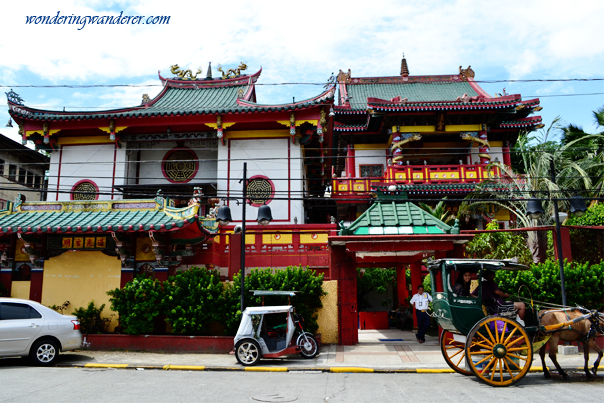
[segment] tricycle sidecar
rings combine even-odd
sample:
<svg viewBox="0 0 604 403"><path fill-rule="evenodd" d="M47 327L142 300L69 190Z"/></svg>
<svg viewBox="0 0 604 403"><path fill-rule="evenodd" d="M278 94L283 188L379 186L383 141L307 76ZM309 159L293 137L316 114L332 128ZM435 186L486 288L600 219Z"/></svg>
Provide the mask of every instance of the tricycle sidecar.
<svg viewBox="0 0 604 403"><path fill-rule="evenodd" d="M234 340L235 348L235 355L239 363L245 366L256 365L261 358L275 358L290 354L299 354L305 358L314 358L318 353L318 344L312 334L304 331L301 324L301 317L295 314L293 306L267 306L246 308L243 313L241 322Z"/></svg>

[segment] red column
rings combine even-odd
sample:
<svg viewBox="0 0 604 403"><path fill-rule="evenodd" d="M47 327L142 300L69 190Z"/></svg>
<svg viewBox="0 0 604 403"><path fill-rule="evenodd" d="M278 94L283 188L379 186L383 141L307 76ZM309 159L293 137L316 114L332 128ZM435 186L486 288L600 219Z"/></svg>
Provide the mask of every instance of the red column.
<svg viewBox="0 0 604 403"><path fill-rule="evenodd" d="M1 284L8 290L9 294L8 296L10 296L12 285L12 269L8 268L3 268L1 269L0 270L0 284Z"/></svg>
<svg viewBox="0 0 604 403"><path fill-rule="evenodd" d="M156 267L155 272L155 278L160 281L166 281L168 278L168 268L157 269Z"/></svg>
<svg viewBox="0 0 604 403"><path fill-rule="evenodd" d="M485 145L480 144L479 149L479 153L482 154L489 154L489 148ZM482 140L487 141L488 139L486 130L483 130L479 132L479 138ZM480 157L480 163L483 164L487 164L491 161L488 158Z"/></svg>
<svg viewBox="0 0 604 403"><path fill-rule="evenodd" d="M421 263L414 263L410 265L411 276L412 288L411 294L413 295L417 293L417 287L422 284L421 273ZM415 308L413 308L414 312L414 328L417 328L417 318L415 314Z"/></svg>
<svg viewBox="0 0 604 403"><path fill-rule="evenodd" d="M511 159L509 142L507 141L506 140L503 144L502 153L503 151L503 163L508 166L511 166Z"/></svg>
<svg viewBox="0 0 604 403"><path fill-rule="evenodd" d="M407 271L405 266L399 267L395 270L397 270L397 291L398 297L399 307L406 306L406 299L408 296L408 292L405 272Z"/></svg>
<svg viewBox="0 0 604 403"><path fill-rule="evenodd" d="M30 293L29 299L33 301L39 302L41 303L42 292L43 278L43 268L32 268L31 272Z"/></svg>
<svg viewBox="0 0 604 403"><path fill-rule="evenodd" d="M338 246L332 245L330 248L330 270L332 275L332 279L338 279L338 345L354 345L358 343L358 323L357 300L357 281L356 264L351 255L347 254L344 246Z"/></svg>
<svg viewBox="0 0 604 403"><path fill-rule="evenodd" d="M443 292L444 290L443 286L442 275L440 275L436 277L436 287L437 287L436 291L439 292ZM446 258L446 251L437 251L435 254L435 259L441 259Z"/></svg>
<svg viewBox="0 0 604 403"><path fill-rule="evenodd" d="M134 278L134 269L130 268L122 268L121 272L120 283L120 288L123 289L126 284Z"/></svg>
<svg viewBox="0 0 604 403"><path fill-rule="evenodd" d="M346 175L349 179L350 178L356 177L355 172L355 153L353 147L349 144L347 147L346 169Z"/></svg>
<svg viewBox="0 0 604 403"><path fill-rule="evenodd" d="M241 270L241 261L242 239L242 233L236 234L230 234L229 245L228 273L228 278L231 282L233 280L233 276Z"/></svg>
<svg viewBox="0 0 604 403"><path fill-rule="evenodd" d="M572 254L570 238L570 232L569 234L570 229L568 228L561 227L561 239L562 245L563 259L568 262L572 262ZM554 246L555 258L558 259L558 249L557 242L554 242ZM556 240L556 230L554 227L553 232L553 239Z"/></svg>

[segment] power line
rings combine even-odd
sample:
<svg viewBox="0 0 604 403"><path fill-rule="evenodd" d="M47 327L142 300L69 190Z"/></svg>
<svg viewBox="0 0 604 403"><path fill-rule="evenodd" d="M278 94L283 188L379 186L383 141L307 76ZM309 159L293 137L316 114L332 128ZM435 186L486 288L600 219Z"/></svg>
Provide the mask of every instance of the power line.
<svg viewBox="0 0 604 403"><path fill-rule="evenodd" d="M126 87L164 87L164 84L60 84L54 85L32 84L16 84L12 85L4 84L0 84L1 88L72 88L76 89L85 88L103 88ZM518 83L541 82L585 82L604 81L604 78L569 78L567 79L555 78L553 79L505 79L483 80L473 80L473 82L480 83ZM332 83L321 82L290 82L268 83L256 83L251 84L257 86L273 86L296 85L305 85L324 86ZM351 82L344 84L348 86L375 85L391 85L391 82L385 82L357 83ZM196 81L192 80L184 81L183 79L182 83L187 84L196 84ZM413 82L413 84L433 84L430 82ZM249 85L246 83L241 86Z"/></svg>

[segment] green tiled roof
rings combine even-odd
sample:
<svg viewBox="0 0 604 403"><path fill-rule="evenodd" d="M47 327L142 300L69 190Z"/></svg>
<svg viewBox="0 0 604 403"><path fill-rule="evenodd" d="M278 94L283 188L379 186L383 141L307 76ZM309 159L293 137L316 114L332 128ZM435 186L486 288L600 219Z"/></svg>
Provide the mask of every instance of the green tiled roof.
<svg viewBox="0 0 604 403"><path fill-rule="evenodd" d="M220 85L220 81L199 82L193 81L185 81L176 83L172 80L168 82L162 92L147 104L139 106L95 112L63 112L33 109L23 105L9 103L10 114L14 117L18 117L28 120L76 120L129 118L180 115L193 115L239 113L249 113L287 111L307 108L316 105L330 103L333 98L335 87L331 87L321 94L312 98L293 103L273 105L265 104L257 104L241 97L251 98L254 79L247 83L243 79L239 82Z"/></svg>
<svg viewBox="0 0 604 403"><path fill-rule="evenodd" d="M389 100L398 96L402 98L407 98L409 102L425 102L448 101L454 101L459 97L466 93L470 97L475 97L479 95L474 89L468 81L461 81L457 82L445 82L423 83L419 82L405 83L363 84L348 84L346 87L352 109L367 109L367 98L371 97L385 100Z"/></svg>
<svg viewBox="0 0 604 403"><path fill-rule="evenodd" d="M451 227L410 202L396 201L376 201L353 223L348 227L341 230L339 235L402 235L425 234L443 234L451 232Z"/></svg>
<svg viewBox="0 0 604 403"><path fill-rule="evenodd" d="M189 235L199 235L196 237L205 237L218 231L205 220L201 224L197 215L200 206L196 204L183 208L170 207L167 199L160 197L156 199L83 202L43 202L9 203L7 209L0 211L0 234L21 233L25 234L82 233L158 231L159 232L174 231L188 227L193 230Z"/></svg>

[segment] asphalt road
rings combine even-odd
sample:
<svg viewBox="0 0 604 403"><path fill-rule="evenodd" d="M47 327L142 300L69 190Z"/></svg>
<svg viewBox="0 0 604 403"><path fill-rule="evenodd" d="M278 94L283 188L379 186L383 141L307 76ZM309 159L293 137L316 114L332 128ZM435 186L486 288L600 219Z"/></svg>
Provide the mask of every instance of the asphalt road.
<svg viewBox="0 0 604 403"><path fill-rule="evenodd" d="M304 372L275 373L231 372L199 372L152 370L47 368L24 367L18 359L11 362L3 361L0 367L0 402L91 402L146 402L150 403L181 402L356 402L486 402L593 402L603 402L604 378L600 376L594 381L587 380L583 374L573 373L570 381L564 382L561 377L554 375L552 380L545 380L542 374L529 374L516 385L504 388L494 388L481 383L474 378L453 374L347 374Z"/></svg>

